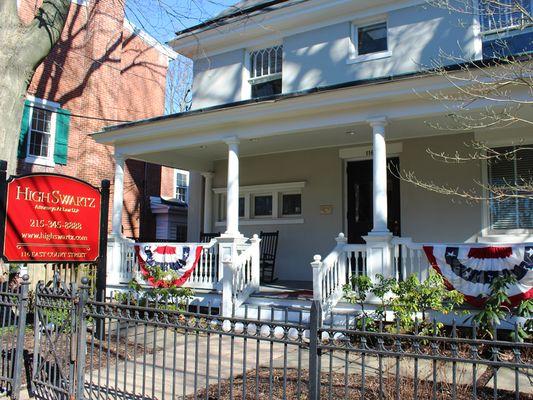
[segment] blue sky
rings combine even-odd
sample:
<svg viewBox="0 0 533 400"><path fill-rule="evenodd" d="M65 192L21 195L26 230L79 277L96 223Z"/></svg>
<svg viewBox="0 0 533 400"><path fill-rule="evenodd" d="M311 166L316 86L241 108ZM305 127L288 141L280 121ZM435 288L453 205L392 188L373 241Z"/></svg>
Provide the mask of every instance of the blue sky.
<svg viewBox="0 0 533 400"><path fill-rule="evenodd" d="M174 32L190 27L215 16L230 5L235 4L238 0L126 0L128 18L137 26L143 29L163 43L172 39Z"/></svg>

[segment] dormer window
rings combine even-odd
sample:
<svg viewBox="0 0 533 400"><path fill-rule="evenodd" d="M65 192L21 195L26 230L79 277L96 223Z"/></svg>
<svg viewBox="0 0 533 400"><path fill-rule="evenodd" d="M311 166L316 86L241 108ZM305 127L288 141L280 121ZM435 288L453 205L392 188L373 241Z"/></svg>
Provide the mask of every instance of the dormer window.
<svg viewBox="0 0 533 400"><path fill-rule="evenodd" d="M498 1L480 1L480 17L482 32L487 34L516 29L520 29L525 27L531 23L529 16L533 10L533 0L500 0Z"/></svg>
<svg viewBox="0 0 533 400"><path fill-rule="evenodd" d="M256 98L280 94L282 91L282 73L283 51L283 46L279 45L272 47L256 50L250 52L250 77L249 82L251 86L251 97Z"/></svg>

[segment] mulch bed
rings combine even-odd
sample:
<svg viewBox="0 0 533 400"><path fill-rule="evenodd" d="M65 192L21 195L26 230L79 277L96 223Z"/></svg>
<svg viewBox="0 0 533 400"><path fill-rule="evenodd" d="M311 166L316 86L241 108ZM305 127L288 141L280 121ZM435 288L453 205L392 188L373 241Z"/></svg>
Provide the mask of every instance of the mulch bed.
<svg viewBox="0 0 533 400"><path fill-rule="evenodd" d="M360 400L396 399L396 381L393 376L382 380L383 392L380 398L379 378L375 376L366 376L363 395L362 390L362 384L360 375L349 375L347 391L345 385L345 375L341 373L332 373L330 393L330 378L328 373L321 373L321 397L325 399L331 398L335 399ZM286 387L284 391L284 381L283 370L279 369L270 370L263 367L258 370L259 384L259 394L258 399L308 399L308 380L307 371L301 371L300 392L298 392L298 371L294 369L287 370L286 377ZM205 388L187 397L188 400L199 399L219 400L223 399L238 400L256 399L256 370L246 373L246 396L243 398L243 374L234 378L232 392L229 380L220 381L220 393L218 383L210 385L207 398ZM456 385L456 398L452 397L452 385L448 383L437 383L436 391L438 400L472 400L472 386ZM414 380L410 378L400 378L400 399L414 399ZM418 381L418 399L431 399L433 395L433 383L429 381ZM493 398L493 389L488 387L477 387L477 395L479 399ZM498 400L505 400L515 399L515 392L498 389ZM533 395L527 394L521 394L519 399L528 400L533 400Z"/></svg>

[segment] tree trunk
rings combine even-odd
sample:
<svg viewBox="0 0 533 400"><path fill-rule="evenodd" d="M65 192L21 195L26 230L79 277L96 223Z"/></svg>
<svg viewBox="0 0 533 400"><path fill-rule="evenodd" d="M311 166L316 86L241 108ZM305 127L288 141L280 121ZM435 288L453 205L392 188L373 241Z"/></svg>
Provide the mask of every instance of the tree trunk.
<svg viewBox="0 0 533 400"><path fill-rule="evenodd" d="M67 17L70 4L70 0L45 0L31 24L23 25L18 16L17 0L0 0L0 42L2 46L0 53L0 110L2 114L2 122L0 126L0 158L8 161L8 173L12 174L16 173L17 157L17 152L20 130L20 126L26 92L36 69L40 63L49 53L52 48L59 39Z"/></svg>

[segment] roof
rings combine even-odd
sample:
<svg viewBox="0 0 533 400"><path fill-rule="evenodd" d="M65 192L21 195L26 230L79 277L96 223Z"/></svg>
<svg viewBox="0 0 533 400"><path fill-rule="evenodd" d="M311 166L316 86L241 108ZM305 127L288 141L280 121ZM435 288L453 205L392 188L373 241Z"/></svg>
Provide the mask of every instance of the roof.
<svg viewBox="0 0 533 400"><path fill-rule="evenodd" d="M216 16L201 23L177 32L176 33L176 38L177 38L191 34L196 34L206 30L233 22L240 19L250 17L250 16L264 13L296 4L298 4L310 0L241 0L223 11Z"/></svg>

